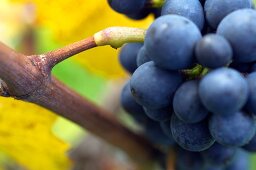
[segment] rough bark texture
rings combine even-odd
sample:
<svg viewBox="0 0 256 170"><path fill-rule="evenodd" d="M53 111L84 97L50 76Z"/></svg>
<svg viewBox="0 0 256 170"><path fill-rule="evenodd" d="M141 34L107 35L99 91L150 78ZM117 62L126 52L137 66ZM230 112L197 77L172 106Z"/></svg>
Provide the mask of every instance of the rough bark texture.
<svg viewBox="0 0 256 170"><path fill-rule="evenodd" d="M111 144L118 147L123 150L134 159L143 164L153 161L160 152L142 137L130 131L120 123L110 114L81 96L64 85L55 78L51 76L51 70L54 65L68 57L84 50L95 46L92 38L87 40L78 42L59 50L41 55L26 56L22 54L17 53L0 42L0 78L6 83L5 88L1 88L0 92L3 94L7 94L14 98L34 103L52 111L76 123L102 138Z"/></svg>

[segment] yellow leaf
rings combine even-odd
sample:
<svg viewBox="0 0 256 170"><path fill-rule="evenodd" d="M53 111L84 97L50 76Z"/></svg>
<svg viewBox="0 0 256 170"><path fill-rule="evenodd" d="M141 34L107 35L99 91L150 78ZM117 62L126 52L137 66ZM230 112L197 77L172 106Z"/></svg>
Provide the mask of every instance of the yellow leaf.
<svg viewBox="0 0 256 170"><path fill-rule="evenodd" d="M152 21L152 16L143 21L138 22L131 20L124 16L113 11L108 5L106 0L35 0L12 0L18 2L24 2L31 3L35 5L36 17L36 24L41 27L44 27L52 31L53 34L57 41L63 44L67 44L87 37L92 35L98 31L111 26L130 26L143 28L147 28ZM124 76L125 74L118 61L118 54L117 50L112 49L109 47L102 47L100 48L94 49L83 53L74 58L78 62L88 68L95 73L107 76L113 77L117 77Z"/></svg>
<svg viewBox="0 0 256 170"><path fill-rule="evenodd" d="M66 155L66 152L69 146L65 143L61 141L52 134L51 128L57 117L54 114L35 105L12 99L4 98L0 97L0 150L8 155L12 158L18 163L22 166L29 170L66 170L70 168L70 162Z"/></svg>

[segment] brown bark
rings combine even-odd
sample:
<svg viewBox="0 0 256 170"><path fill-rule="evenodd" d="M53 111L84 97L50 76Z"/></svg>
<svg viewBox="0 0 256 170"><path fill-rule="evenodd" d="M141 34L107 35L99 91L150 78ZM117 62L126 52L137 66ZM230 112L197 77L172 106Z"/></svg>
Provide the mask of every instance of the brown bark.
<svg viewBox="0 0 256 170"><path fill-rule="evenodd" d="M1 94L7 94L14 98L34 103L52 111L76 123L86 129L102 138L111 144L118 147L123 150L134 159L142 164L147 164L153 161L160 152L142 137L130 131L120 123L110 114L89 101L67 87L55 78L51 76L51 70L54 65L68 57L90 48L92 48L96 46L92 38L75 43L62 49L41 55L26 56L22 54L17 53L4 45L0 43L0 78L5 82L7 87L0 89Z"/></svg>

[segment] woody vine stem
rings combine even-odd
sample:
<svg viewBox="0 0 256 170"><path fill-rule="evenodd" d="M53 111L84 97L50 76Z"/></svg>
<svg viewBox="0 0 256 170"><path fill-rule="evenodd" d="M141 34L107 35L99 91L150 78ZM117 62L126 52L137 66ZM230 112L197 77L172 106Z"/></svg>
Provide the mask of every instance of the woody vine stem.
<svg viewBox="0 0 256 170"><path fill-rule="evenodd" d="M59 115L64 117L72 121L115 146L126 152L132 159L136 161L140 168L149 170L155 168L151 165L162 153L150 143L141 136L131 131L124 126L114 117L109 113L88 100L84 98L63 84L51 75L51 71L54 66L64 60L76 54L98 46L109 45L115 48L121 47L124 43L131 42L143 42L146 31L142 29L122 27L111 27L97 33L93 36L61 48L44 54L27 56L16 52L0 42L0 95L4 97L12 97L16 99L34 103L52 111Z"/></svg>

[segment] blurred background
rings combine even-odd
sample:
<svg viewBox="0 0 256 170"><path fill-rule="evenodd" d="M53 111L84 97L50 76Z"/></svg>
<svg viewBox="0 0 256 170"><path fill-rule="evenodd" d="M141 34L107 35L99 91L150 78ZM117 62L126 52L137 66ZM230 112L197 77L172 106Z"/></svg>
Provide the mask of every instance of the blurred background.
<svg viewBox="0 0 256 170"><path fill-rule="evenodd" d="M134 169L133 166L122 152L116 150L77 126L65 119L61 118L50 112L37 106L12 99L2 98L1 96L0 101L0 170L63 170L67 169L84 170L111 170ZM19 52L29 55L43 53L82 39L92 35L98 31L107 27L114 26L129 26L145 28L152 22L153 16L150 16L146 19L142 21L132 21L125 17L112 11L108 5L106 0L36 0L0 0L0 41L15 49ZM109 47L101 47L96 49L90 50L69 59L60 64L53 70L53 74L75 91L114 113L128 126L132 128L137 128L128 116L123 113L119 106L119 95L121 88L129 75L122 69L118 62L118 51Z"/></svg>

